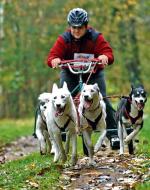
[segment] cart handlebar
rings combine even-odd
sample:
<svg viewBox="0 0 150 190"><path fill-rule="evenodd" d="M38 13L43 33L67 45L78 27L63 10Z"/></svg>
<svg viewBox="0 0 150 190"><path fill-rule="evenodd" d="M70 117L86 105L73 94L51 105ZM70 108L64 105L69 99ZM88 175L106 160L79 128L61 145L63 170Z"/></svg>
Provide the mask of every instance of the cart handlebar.
<svg viewBox="0 0 150 190"><path fill-rule="evenodd" d="M83 74L88 73L94 70L94 69L97 63L98 64L103 64L100 62L102 61L97 58L89 59L82 58L80 59L66 60L62 60L60 64L59 63L59 67L63 68L61 69L67 68L69 69L71 73L76 74Z"/></svg>

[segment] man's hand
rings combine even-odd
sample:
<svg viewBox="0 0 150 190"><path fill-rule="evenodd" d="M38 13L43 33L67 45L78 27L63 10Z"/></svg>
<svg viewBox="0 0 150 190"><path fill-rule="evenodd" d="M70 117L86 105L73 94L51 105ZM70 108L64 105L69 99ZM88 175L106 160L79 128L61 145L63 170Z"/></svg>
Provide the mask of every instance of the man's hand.
<svg viewBox="0 0 150 190"><path fill-rule="evenodd" d="M105 55L100 55L98 58L104 66L108 65L108 57Z"/></svg>
<svg viewBox="0 0 150 190"><path fill-rule="evenodd" d="M56 58L52 60L51 63L51 64L53 68L57 68L60 63L61 63L61 59L60 58Z"/></svg>

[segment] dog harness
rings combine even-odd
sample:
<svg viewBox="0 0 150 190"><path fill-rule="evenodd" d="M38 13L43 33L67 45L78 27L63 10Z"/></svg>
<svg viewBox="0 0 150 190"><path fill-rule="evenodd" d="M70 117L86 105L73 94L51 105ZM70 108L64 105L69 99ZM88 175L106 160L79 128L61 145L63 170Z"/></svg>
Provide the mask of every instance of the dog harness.
<svg viewBox="0 0 150 190"><path fill-rule="evenodd" d="M129 115L129 113L128 113L126 108L125 107L124 114L125 112L125 117L129 119L130 119L132 125L134 125L139 118L142 118L143 114L143 111L139 111L137 117L134 118Z"/></svg>
<svg viewBox="0 0 150 190"><path fill-rule="evenodd" d="M72 118L69 116L68 115L68 120L66 122L63 127L59 126L55 120L54 121L55 125L62 131L60 132L65 132L65 131L68 126L70 122L70 121L74 122Z"/></svg>
<svg viewBox="0 0 150 190"><path fill-rule="evenodd" d="M89 119L84 115L85 109L84 107L83 110L82 114L86 119L88 123L92 128L94 130L96 130L96 127L98 123L102 116L102 110L101 112L95 120L96 121L92 121ZM98 110L97 109L99 108L100 104L93 110L92 111Z"/></svg>

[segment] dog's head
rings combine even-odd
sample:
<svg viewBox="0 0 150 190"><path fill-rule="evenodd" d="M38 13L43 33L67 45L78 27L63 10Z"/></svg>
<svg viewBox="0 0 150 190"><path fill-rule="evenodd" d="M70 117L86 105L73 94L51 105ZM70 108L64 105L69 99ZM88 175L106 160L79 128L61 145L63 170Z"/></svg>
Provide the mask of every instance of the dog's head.
<svg viewBox="0 0 150 190"><path fill-rule="evenodd" d="M41 94L40 94L38 98L39 102L39 107L41 111L45 111L47 107L47 103L50 101L51 97L51 93L47 93L45 92Z"/></svg>
<svg viewBox="0 0 150 190"><path fill-rule="evenodd" d="M139 87L134 87L132 84L131 89L130 97L132 102L132 103L134 106L135 107L139 110L143 110L146 102L147 100L147 95L145 90L143 86L141 85L137 86Z"/></svg>
<svg viewBox="0 0 150 190"><path fill-rule="evenodd" d="M81 93L81 96L80 101L83 101L84 102L84 106L86 109L90 108L93 103L94 99L98 98L99 96L99 88L97 83L96 83L92 85L88 85L84 83L83 86Z"/></svg>
<svg viewBox="0 0 150 190"><path fill-rule="evenodd" d="M66 82L65 81L62 88L58 88L57 84L54 83L52 90L52 103L55 110L57 114L57 115L61 115L63 114L66 107L69 101L70 93L67 86Z"/></svg>

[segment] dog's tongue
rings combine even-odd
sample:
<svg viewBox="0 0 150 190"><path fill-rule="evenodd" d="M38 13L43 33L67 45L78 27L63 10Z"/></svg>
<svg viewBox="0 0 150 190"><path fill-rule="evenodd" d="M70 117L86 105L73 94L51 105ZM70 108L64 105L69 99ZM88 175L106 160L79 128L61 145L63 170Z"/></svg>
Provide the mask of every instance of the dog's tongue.
<svg viewBox="0 0 150 190"><path fill-rule="evenodd" d="M55 113L56 116L64 114L63 113L64 109L60 108L57 108L56 115Z"/></svg>
<svg viewBox="0 0 150 190"><path fill-rule="evenodd" d="M90 108L90 107L92 103L92 101L85 101L84 104L84 108L86 109Z"/></svg>
<svg viewBox="0 0 150 190"><path fill-rule="evenodd" d="M137 103L137 105L140 110L144 108L144 103Z"/></svg>

